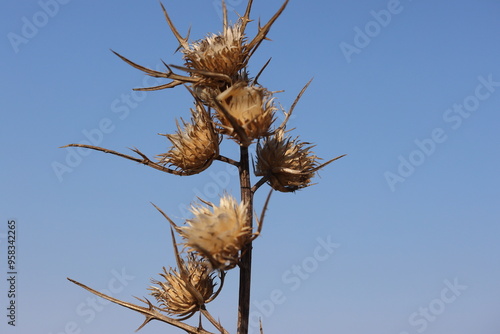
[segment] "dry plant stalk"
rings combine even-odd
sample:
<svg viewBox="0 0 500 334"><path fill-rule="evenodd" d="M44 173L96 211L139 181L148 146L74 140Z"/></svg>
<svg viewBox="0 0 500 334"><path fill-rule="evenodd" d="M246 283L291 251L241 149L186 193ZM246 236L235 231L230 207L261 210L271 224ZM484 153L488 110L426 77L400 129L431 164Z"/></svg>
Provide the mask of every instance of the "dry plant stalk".
<svg viewBox="0 0 500 334"><path fill-rule="evenodd" d="M222 289L226 272L239 267L240 277L237 334L247 334L249 325L251 268L252 262L252 241L260 235L270 196L273 191L292 192L308 187L318 171L341 156L321 164L312 150L314 146L289 135L286 126L294 108L310 82L300 92L288 112L284 111L284 121L278 126L274 125L277 109L273 94L256 81L269 62L265 64L255 78L251 78L247 66L250 59L288 4L287 0L263 27L259 25L257 35L251 39L244 33L251 16L252 0L248 1L245 13L233 24L229 23L225 4L222 0L223 16L222 33L209 35L201 40L190 42L188 36L182 37L174 25L165 8L161 5L165 18L179 45L184 61L182 66L165 64L166 70L162 72L143 67L113 51L121 59L150 76L169 80L165 84L135 90L156 90L185 86L193 96L195 109L191 109L191 122L177 122L177 133L165 135L171 144L167 152L159 154L156 163L136 148L132 150L140 157L135 157L100 147L78 144L66 145L92 149L122 157L170 174L183 176L198 174L210 167L215 160L232 165L239 171L241 197L239 201L228 194L222 194L218 204L201 200L190 208L194 218L186 220L184 225L178 225L159 208L155 206L171 225L172 239L177 268L163 269L159 279L153 279L149 291L158 304L154 305L147 299L138 299L147 306L140 306L110 297L74 280L70 281L101 297L140 313L146 318L139 329L152 320L162 321L190 333L208 334L229 332L206 310L206 304L214 300ZM271 188L255 230L253 222L253 195L266 182ZM224 137L233 140L240 148L240 161L235 161L220 154L219 146ZM261 177L252 186L250 177L249 148L255 146L255 175ZM200 311L200 324L195 328L184 321ZM213 327L215 332L203 329L201 314ZM183 248L179 251L175 238L175 232L181 237Z"/></svg>

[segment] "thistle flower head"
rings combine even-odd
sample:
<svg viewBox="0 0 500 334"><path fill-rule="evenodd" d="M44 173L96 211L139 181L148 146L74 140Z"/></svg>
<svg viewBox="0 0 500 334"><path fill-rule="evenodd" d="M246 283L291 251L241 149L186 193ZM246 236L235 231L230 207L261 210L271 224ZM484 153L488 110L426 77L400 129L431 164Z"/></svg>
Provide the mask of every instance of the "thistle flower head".
<svg viewBox="0 0 500 334"><path fill-rule="evenodd" d="M247 60L248 53L245 49L244 43L245 37L241 23L237 23L233 25L225 27L222 33L218 34L211 34L204 38L191 44L188 49L182 49L185 61L185 66L190 69L198 70L225 75L231 79L235 78L241 69L245 67ZM201 74L193 73L193 76L200 77Z"/></svg>
<svg viewBox="0 0 500 334"><path fill-rule="evenodd" d="M189 44L189 32L186 37L182 37L170 18L164 6L161 5L164 15L172 32L179 43L179 48L183 54L185 62L185 67L164 64L168 67L166 72L153 70L137 64L113 51L118 56L127 63L153 77L172 79L167 83L152 87L142 88L137 90L157 90L175 87L184 84L188 84L192 86L202 100L209 105L212 97L223 91L235 82L241 80L248 80L246 70L249 60L261 43L266 38L272 26L288 4L289 0L285 0L283 4L265 25L259 27L255 37L248 42L245 33L246 25L252 21L249 17L253 1L249 1L244 15L240 17L235 24L229 26L226 6L223 3L223 29L221 34L210 34L205 38ZM185 71L189 75L182 75L174 73L171 67Z"/></svg>
<svg viewBox="0 0 500 334"><path fill-rule="evenodd" d="M227 89L216 97L217 105L216 109L218 118L220 122L221 132L228 135L237 141L241 145L246 146L250 145L253 140L269 135L269 130L274 120L274 116L276 109L273 103L272 94L264 88L256 86L249 86L244 82L240 82Z"/></svg>
<svg viewBox="0 0 500 334"><path fill-rule="evenodd" d="M187 123L182 120L183 129L177 121L177 133L164 135L171 141L172 145L168 152L159 156L160 163L172 165L184 172L188 174L196 174L201 172L210 166L214 159L218 157L220 138L216 133L209 114L201 104L197 104L196 110L191 109L192 116L191 123Z"/></svg>
<svg viewBox="0 0 500 334"><path fill-rule="evenodd" d="M185 240L185 245L205 258L210 261L211 265L215 269L227 270L233 268L238 262L241 250L250 240L252 236L252 232L251 227L245 225L245 218L247 210L247 205L238 202L231 196L227 194L220 198L219 206L215 206L213 203L206 202L206 206L198 205L193 205L191 208L194 218L187 220L187 225L178 228L179 233Z"/></svg>
<svg viewBox="0 0 500 334"><path fill-rule="evenodd" d="M297 136L295 139L285 135L285 130L281 128L276 131L274 135L265 139L262 145L258 142L256 151L257 159L255 174L258 176L268 176L268 182L273 189L283 192L292 192L306 187L311 185L311 180L318 170L336 159L331 160L324 164L320 165L318 163L319 158L310 150L314 147L308 143L299 141Z"/></svg>
<svg viewBox="0 0 500 334"><path fill-rule="evenodd" d="M248 82L248 75L246 71L246 67L249 57L249 50L247 50L245 42L246 38L241 20L233 25L225 25L222 33L218 34L210 34L205 38L189 44L189 48L182 49L185 66L184 70L190 72L191 78L196 80L193 84L193 90L202 101L207 105L214 107L213 98L229 87L235 82L242 81Z"/></svg>
<svg viewBox="0 0 500 334"><path fill-rule="evenodd" d="M160 274L164 281L152 280L152 283L158 285L150 287L151 293L161 305L161 309L169 314L184 317L188 317L195 313L202 305L212 300L215 285L214 278L214 274L207 266L205 262L201 260L191 253L188 255L187 262L182 264L186 273L185 277L176 269L167 270L163 268L164 272ZM194 293L191 288L194 288Z"/></svg>

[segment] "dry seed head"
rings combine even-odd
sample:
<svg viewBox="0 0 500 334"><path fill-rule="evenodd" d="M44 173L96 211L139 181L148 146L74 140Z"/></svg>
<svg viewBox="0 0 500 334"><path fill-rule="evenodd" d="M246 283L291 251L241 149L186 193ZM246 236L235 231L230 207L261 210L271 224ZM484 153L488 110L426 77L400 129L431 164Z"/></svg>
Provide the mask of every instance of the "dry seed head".
<svg viewBox="0 0 500 334"><path fill-rule="evenodd" d="M187 123L182 120L183 128L177 122L177 133L164 135L171 141L172 145L168 152L159 156L160 163L172 165L189 174L196 174L201 172L210 166L213 160L218 157L220 139L215 130L209 115L202 105L197 104L196 111L191 109L192 116L191 123Z"/></svg>
<svg viewBox="0 0 500 334"><path fill-rule="evenodd" d="M257 161L255 174L258 176L269 176L268 182L273 189L283 192L292 192L309 186L317 170L322 167L317 164L319 159L311 150L313 146L308 146L310 143L301 142L296 138L285 136L285 129L278 129L274 135L265 139L262 145L258 143L256 151Z"/></svg>
<svg viewBox="0 0 500 334"><path fill-rule="evenodd" d="M191 208L194 218L187 220L187 225L178 228L179 233L185 240L185 245L211 262L213 269L227 270L233 268L237 263L239 259L241 249L249 242L252 236L252 232L251 227L245 225L245 220L247 209L247 205L238 202L231 196L227 194L220 198L219 206L207 202L207 206L197 205L193 205Z"/></svg>
<svg viewBox="0 0 500 334"><path fill-rule="evenodd" d="M221 74L225 75L232 79L237 76L240 70L244 68L246 64L246 58L248 54L245 50L244 45L245 37L239 22L234 25L226 27L220 35L212 34L201 40L195 42L191 44L189 49L182 49L186 63L184 64L187 68ZM195 72L194 76L199 76Z"/></svg>
<svg viewBox="0 0 500 334"><path fill-rule="evenodd" d="M197 299L189 290L187 286L187 282L183 281L178 270L170 268L169 272L163 267L164 272L159 274L163 277L164 281L152 280L152 283L159 286L150 286L151 295L155 297L160 304L162 309L169 314L183 317L191 315L198 310L200 306L210 301L213 294L215 285L214 278L214 273L207 267L206 263L193 255L189 254L187 260L187 264L183 264L187 272L187 280L201 296L203 300L201 303Z"/></svg>
<svg viewBox="0 0 500 334"><path fill-rule="evenodd" d="M249 0L244 16L239 17L238 21L233 25L228 24L227 10L223 3L223 32L218 35L212 34L203 39L193 43L189 44L189 34L183 38L175 27L164 6L161 4L164 15L172 32L179 43L178 49L182 51L186 67L174 66L165 64L168 71L162 72L150 69L135 63L115 52L115 54L130 65L144 72L148 75L158 78L166 78L172 81L156 86L137 89L149 91L171 88L184 84L191 85L201 99L208 105L212 106L210 102L211 98L239 80L247 80L246 67L250 58L270 31L271 27L286 7L290 0L286 0L283 4L267 23L262 26L259 25L257 34L251 41L246 41L245 31L247 24L251 21L249 17L253 1ZM189 75L181 75L173 72L171 67L185 71Z"/></svg>
<svg viewBox="0 0 500 334"><path fill-rule="evenodd" d="M217 117L220 122L221 132L233 138L241 145L246 146L250 145L253 140L269 135L270 128L274 120L274 116L276 109L273 103L272 94L264 88L256 86L249 86L244 82L240 82L227 89L216 97L217 101Z"/></svg>
<svg viewBox="0 0 500 334"><path fill-rule="evenodd" d="M201 40L190 45L187 44L187 40L180 37L167 16L169 25L181 44L182 51L186 62L186 66L191 69L204 71L226 75L231 81L231 83L236 82L238 78L245 77L244 72L250 58L262 42L266 37L272 25L281 14L287 5L289 0L286 0L280 8L265 25L260 26L260 21L257 35L251 41L247 42L245 32L246 26L251 21L249 17L253 1L249 0L244 16L240 16L237 22L233 25L228 24L227 10L223 2L223 32L218 35L212 34ZM191 71L195 76L201 74L194 71Z"/></svg>
<svg viewBox="0 0 500 334"><path fill-rule="evenodd" d="M199 80L193 84L193 89L201 100L208 106L214 107L213 101L213 97L218 95L234 82L241 80L248 82L248 77L245 66L248 61L248 52L245 48L244 42L245 38L242 28L241 21L231 26L226 26L220 35L210 34L205 38L189 45L189 49L182 49L187 69L192 70L191 76Z"/></svg>

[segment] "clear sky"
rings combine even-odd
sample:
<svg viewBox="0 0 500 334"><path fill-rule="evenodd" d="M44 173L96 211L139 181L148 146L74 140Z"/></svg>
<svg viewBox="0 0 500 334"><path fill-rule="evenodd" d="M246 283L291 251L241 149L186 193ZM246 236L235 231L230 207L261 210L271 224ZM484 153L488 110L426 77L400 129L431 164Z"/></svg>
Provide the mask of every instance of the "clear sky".
<svg viewBox="0 0 500 334"><path fill-rule="evenodd" d="M262 235L254 244L252 325L262 316L265 333L413 334L417 333L496 334L500 333L500 180L497 173L500 169L500 1L486 0L430 1L419 0L291 1L250 63L250 71L255 75L269 57L273 59L259 81L270 90L285 90L276 96L286 109L309 78L315 77L289 124L303 141L315 142L317 155L326 159L342 154L349 155L324 169L315 185L293 194L274 193ZM172 176L104 153L59 149L63 145L88 140L123 153L133 146L152 156L166 152L169 143L157 133L173 133L177 117L187 118L192 99L181 89L133 94L132 89L152 82L112 54L110 48L145 66L155 67L163 59L166 63L182 64L179 52L156 0L129 1L29 0L2 2L0 12L1 84L0 265L1 333L132 333L142 323L142 316L124 308L94 300L92 295L67 281L67 276L129 302L146 295L150 277L157 278L162 266L174 266L168 224L149 202L154 202L180 224L188 206L196 195L213 202L226 189L237 196L238 186L232 169L217 161L202 175L187 177ZM168 0L164 3L182 34L190 27L193 41L221 29L220 6L217 0ZM7 223L11 218L17 222L16 328L7 324ZM230 272L222 295L208 307L233 333L236 319L237 272ZM282 2L255 0L252 17L266 22ZM141 333L177 333L181 331L160 323L150 323ZM232 20L245 11L245 0L227 0ZM229 142L222 147L225 155L237 158L235 147ZM257 212L267 191L267 185L256 195ZM250 36L255 35L257 19L247 27Z"/></svg>

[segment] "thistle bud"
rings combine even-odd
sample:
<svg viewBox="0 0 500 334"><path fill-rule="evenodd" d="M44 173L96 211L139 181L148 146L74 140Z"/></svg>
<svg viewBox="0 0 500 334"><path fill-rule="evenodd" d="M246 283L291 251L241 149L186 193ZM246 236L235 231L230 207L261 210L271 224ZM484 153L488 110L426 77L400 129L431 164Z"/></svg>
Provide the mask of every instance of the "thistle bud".
<svg viewBox="0 0 500 334"><path fill-rule="evenodd" d="M232 268L237 264L242 248L251 240L252 234L251 227L245 225L245 221L247 205L237 202L234 198L229 195L221 196L219 206L216 206L212 203L206 202L207 206L197 205L191 207L194 218L187 220L187 225L178 228L179 233L185 240L185 245L205 258L209 261L214 269L228 270Z"/></svg>
<svg viewBox="0 0 500 334"><path fill-rule="evenodd" d="M216 97L218 103L217 116L220 122L221 132L231 137L241 145L246 146L250 145L253 140L269 135L269 130L274 120L274 114L276 109L273 104L272 94L264 88L253 86L247 86L245 82L239 82L223 92Z"/></svg>
<svg viewBox="0 0 500 334"><path fill-rule="evenodd" d="M215 285L213 272L207 267L206 263L197 258L193 254L189 254L186 265L183 263L187 274L184 281L178 270L170 268L169 272L163 267L164 272L159 275L163 277L164 281L152 280L152 283L158 285L150 287L151 293L161 305L161 309L169 314L184 317L188 317L198 311L199 307L212 300ZM201 296L201 301L189 288L195 288L197 296Z"/></svg>
<svg viewBox="0 0 500 334"><path fill-rule="evenodd" d="M191 109L192 116L191 123L187 123L182 120L183 129L177 121L177 132L174 134L169 134L165 135L173 145L167 153L159 155L160 163L172 165L183 171L190 175L199 173L209 167L215 158L219 157L219 147L220 139L215 130L209 115L202 105L197 105L196 111Z"/></svg>

